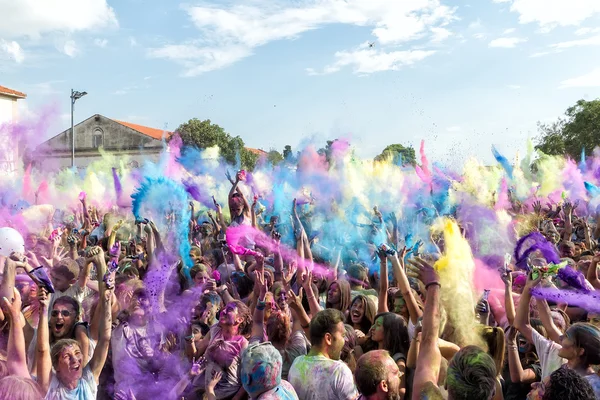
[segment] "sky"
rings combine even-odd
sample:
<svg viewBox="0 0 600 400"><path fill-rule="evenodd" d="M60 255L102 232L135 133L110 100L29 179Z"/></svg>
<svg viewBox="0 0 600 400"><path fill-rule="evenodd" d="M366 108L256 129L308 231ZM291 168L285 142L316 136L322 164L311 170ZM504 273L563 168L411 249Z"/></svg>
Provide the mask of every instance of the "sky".
<svg viewBox="0 0 600 400"><path fill-rule="evenodd" d="M349 138L359 156L372 158L393 142L418 148L422 139L430 160L458 166L471 156L492 164L492 144L510 159L524 152L528 138L537 138L537 122L551 122L579 99L591 100L600 97L600 0L267 0L179 2L175 0L0 0L0 84L27 93L27 101L20 102L21 120L33 119L48 111L56 115L38 140L50 138L69 126L71 88L89 93L75 104L75 122L96 114L171 131L190 118L209 119L234 136L241 136L248 147L282 150L287 143L296 149L311 143L322 147L327 139Z"/></svg>

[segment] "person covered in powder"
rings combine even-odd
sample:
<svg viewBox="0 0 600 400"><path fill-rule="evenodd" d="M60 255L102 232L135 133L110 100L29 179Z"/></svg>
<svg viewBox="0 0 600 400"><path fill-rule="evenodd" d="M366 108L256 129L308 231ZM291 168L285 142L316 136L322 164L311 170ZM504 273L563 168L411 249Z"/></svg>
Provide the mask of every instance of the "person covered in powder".
<svg viewBox="0 0 600 400"><path fill-rule="evenodd" d="M85 360L78 341L70 339L62 339L58 341L50 348L47 318L47 312L41 313L37 341L37 381L44 391L47 392L46 399L51 400L92 399L96 398L99 378L108 354L111 336L111 312L112 290L101 290L100 311L102 315L99 331L99 340L90 361ZM40 288L40 310L47 311L50 300L45 288Z"/></svg>
<svg viewBox="0 0 600 400"><path fill-rule="evenodd" d="M344 317L340 310L327 309L316 314L310 324L310 339L312 347L308 355L297 357L289 371L289 380L296 391L300 400L334 399L345 400L353 400L357 398L358 394L351 371L345 363L339 360L345 343L344 336L345 332Z"/></svg>
<svg viewBox="0 0 600 400"><path fill-rule="evenodd" d="M248 394L251 400L299 400L296 392L291 384L281 378L282 366L282 358L280 352L269 342L249 345L242 354L240 368L240 375L242 384L245 390Z"/></svg>

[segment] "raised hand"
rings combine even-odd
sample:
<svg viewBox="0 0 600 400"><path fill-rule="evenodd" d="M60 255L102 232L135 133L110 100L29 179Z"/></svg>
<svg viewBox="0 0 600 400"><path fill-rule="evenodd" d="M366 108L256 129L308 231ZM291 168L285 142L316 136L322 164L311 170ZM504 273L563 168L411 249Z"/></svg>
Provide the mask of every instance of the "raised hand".
<svg viewBox="0 0 600 400"><path fill-rule="evenodd" d="M409 270L407 273L409 276L417 278L427 287L431 284L439 284L439 277L433 266L432 266L421 258L415 257L409 261Z"/></svg>
<svg viewBox="0 0 600 400"><path fill-rule="evenodd" d="M291 289L287 291L287 299L286 301L289 307L292 308L298 309L302 307L303 292L303 288L300 288L299 291L298 295L294 295L296 294Z"/></svg>

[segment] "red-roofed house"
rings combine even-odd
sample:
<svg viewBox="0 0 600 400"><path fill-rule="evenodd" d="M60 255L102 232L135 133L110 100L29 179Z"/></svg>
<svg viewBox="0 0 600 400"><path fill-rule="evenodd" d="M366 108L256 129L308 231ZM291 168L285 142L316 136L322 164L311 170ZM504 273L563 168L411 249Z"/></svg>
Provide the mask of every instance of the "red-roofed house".
<svg viewBox="0 0 600 400"><path fill-rule="evenodd" d="M115 156L127 156L132 166L140 166L145 160L158 161L163 147L162 139L169 139L173 132L108 118L97 114L75 125L75 165L80 168L86 167L91 163L101 159L100 147ZM36 167L47 171L70 167L71 163L71 137L69 128L38 146L35 151L29 154L25 163L31 163ZM266 152L260 149L246 148L259 156L266 156Z"/></svg>
<svg viewBox="0 0 600 400"><path fill-rule="evenodd" d="M18 110L17 101L26 98L26 94L0 85L0 125L17 122L18 118ZM6 173L11 174L17 169L16 162L19 158L19 145L13 142L10 138L2 136L0 139L0 173Z"/></svg>
<svg viewBox="0 0 600 400"><path fill-rule="evenodd" d="M164 130L112 119L97 114L75 125L75 165L81 168L85 167L94 161L101 159L100 147L116 156L127 156L133 166L139 165L145 160L157 161L160 153L163 148L162 139L171 137L172 133ZM37 147L32 161L36 167L51 170L70 167L71 159L71 138L70 128L41 144Z"/></svg>

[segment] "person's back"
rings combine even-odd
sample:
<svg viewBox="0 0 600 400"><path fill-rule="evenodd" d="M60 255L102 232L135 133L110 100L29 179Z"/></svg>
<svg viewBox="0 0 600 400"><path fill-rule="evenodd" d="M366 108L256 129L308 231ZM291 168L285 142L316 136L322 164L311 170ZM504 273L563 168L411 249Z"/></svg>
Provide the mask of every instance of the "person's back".
<svg viewBox="0 0 600 400"><path fill-rule="evenodd" d="M318 313L311 322L310 329L311 342L313 346L309 355L297 357L289 371L289 380L296 391L300 400L334 399L351 400L358 397L352 373L346 364L339 360L344 341L344 316L339 310L327 309Z"/></svg>

